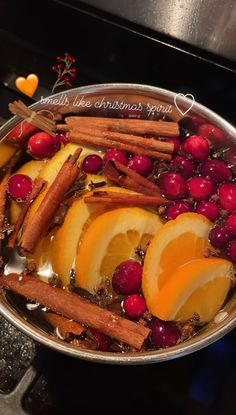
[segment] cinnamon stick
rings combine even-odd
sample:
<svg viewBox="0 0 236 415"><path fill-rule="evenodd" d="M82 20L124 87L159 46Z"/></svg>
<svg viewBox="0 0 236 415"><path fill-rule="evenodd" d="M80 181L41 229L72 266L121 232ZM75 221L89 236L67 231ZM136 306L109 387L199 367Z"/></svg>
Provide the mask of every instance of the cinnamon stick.
<svg viewBox="0 0 236 415"><path fill-rule="evenodd" d="M144 149L144 147L140 147L136 145L125 143L118 141L113 141L98 134L98 132L94 132L94 134L89 135L89 134L81 132L79 128L75 127L70 130L68 134L69 134L69 138L71 142L79 144L86 144L92 146L96 146L104 148L112 149L118 149L122 151L145 155L152 158L166 160L171 160L172 156L166 153L153 150L149 150L147 144Z"/></svg>
<svg viewBox="0 0 236 415"><path fill-rule="evenodd" d="M174 149L174 144L166 141L162 141L152 138L145 138L141 136L136 135L110 131L106 130L98 129L94 130L94 128L86 128L82 127L78 130L82 133L90 135L96 135L96 137L101 137L109 140L126 144L130 144L145 149L148 147L149 150L166 153L172 154Z"/></svg>
<svg viewBox="0 0 236 415"><path fill-rule="evenodd" d="M138 194L127 194L117 192L105 191L94 191L92 195L84 197L84 203L101 203L109 205L135 206L152 206L156 207L164 204L169 201L163 197L159 196L153 196Z"/></svg>
<svg viewBox="0 0 236 415"><path fill-rule="evenodd" d="M73 334L78 336L82 334L85 330L86 329L82 325L75 321L67 319L64 317L58 314L49 311L44 314L46 318L52 326L56 329L58 329L59 333L64 337L67 337L68 334Z"/></svg>
<svg viewBox="0 0 236 415"><path fill-rule="evenodd" d="M103 170L103 174L107 176L111 180L115 182L128 189L135 191L135 192L153 196L161 196L159 187L155 184L134 171L118 162L111 160L109 160L105 165Z"/></svg>
<svg viewBox="0 0 236 415"><path fill-rule="evenodd" d="M41 178L36 178L33 183L32 188L32 190L23 207L17 221L15 225L14 230L9 238L7 246L11 248L13 248L15 244L18 233L24 221L26 215L32 203L41 191L44 185L45 185L45 181Z"/></svg>
<svg viewBox="0 0 236 415"><path fill-rule="evenodd" d="M66 117L65 120L70 128L77 127L99 127L110 130L115 131L119 131L125 133L138 135L142 135L146 134L151 135L168 137L179 136L179 128L178 123L174 122L145 120L137 119L120 119L116 118L94 117Z"/></svg>
<svg viewBox="0 0 236 415"><path fill-rule="evenodd" d="M4 234L2 234L3 224L4 226L5 214L5 210L7 194L8 187L8 183L10 176L10 169L8 169L0 184L0 246L1 248L1 243L4 236Z"/></svg>
<svg viewBox="0 0 236 415"><path fill-rule="evenodd" d="M50 134L51 135L55 136L56 124L57 123L53 120L48 118L43 115L36 112L27 107L21 100L17 100L19 101L14 101L13 103L9 103L9 109L12 114L16 115L39 128L40 129Z"/></svg>
<svg viewBox="0 0 236 415"><path fill-rule="evenodd" d="M94 136L102 138L109 139L112 141L121 142L119 143L129 144L146 149L148 145L148 149L160 152L168 153L172 154L174 149L174 144L166 141L162 141L152 138L145 138L141 136L130 134L111 131L102 129L98 126L95 131L94 127L87 126L85 127L80 127L79 129L80 133L86 134L90 136ZM66 124L57 126L58 131L68 131L71 129Z"/></svg>
<svg viewBox="0 0 236 415"><path fill-rule="evenodd" d="M57 124L56 127L57 132L68 132L70 129L70 127L66 124Z"/></svg>
<svg viewBox="0 0 236 415"><path fill-rule="evenodd" d="M150 332L148 328L119 316L115 313L102 308L77 295L52 286L32 276L15 274L9 274L9 276L0 276L0 287L10 290L51 309L55 312L65 317L86 325L91 328L95 329L117 340L125 343L139 350L148 336Z"/></svg>
<svg viewBox="0 0 236 415"><path fill-rule="evenodd" d="M57 209L64 198L64 196L76 179L79 172L79 168L77 164L82 149L80 148L75 151L75 153L68 158L62 166L58 174L53 182L39 207L31 221L26 225L19 245L25 250L29 252L33 252L41 237L45 235L50 225L52 219Z"/></svg>

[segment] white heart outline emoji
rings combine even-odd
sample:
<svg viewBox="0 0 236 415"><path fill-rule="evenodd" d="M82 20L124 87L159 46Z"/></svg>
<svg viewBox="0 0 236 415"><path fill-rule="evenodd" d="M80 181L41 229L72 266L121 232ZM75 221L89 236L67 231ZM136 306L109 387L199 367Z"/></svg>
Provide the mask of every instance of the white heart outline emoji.
<svg viewBox="0 0 236 415"><path fill-rule="evenodd" d="M195 99L193 95L191 94L185 94L185 95L182 93L177 93L174 98L174 103L177 109L183 116L187 114L190 111L194 104L195 103ZM184 97L182 98L188 99L188 97L190 97L192 102L190 104L189 108L184 112L180 109L178 105L177 100L180 97Z"/></svg>

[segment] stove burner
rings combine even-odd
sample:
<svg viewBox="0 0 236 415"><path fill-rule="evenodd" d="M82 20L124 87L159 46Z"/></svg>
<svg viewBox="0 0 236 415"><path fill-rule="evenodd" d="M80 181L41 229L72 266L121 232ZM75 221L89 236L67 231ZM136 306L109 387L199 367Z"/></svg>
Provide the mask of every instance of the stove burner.
<svg viewBox="0 0 236 415"><path fill-rule="evenodd" d="M0 412L5 415L28 415L22 408L22 404L23 398L26 392L31 385L32 387L32 382L36 379L37 374L32 364L28 369L15 388L11 393L0 396L0 403L1 407Z"/></svg>

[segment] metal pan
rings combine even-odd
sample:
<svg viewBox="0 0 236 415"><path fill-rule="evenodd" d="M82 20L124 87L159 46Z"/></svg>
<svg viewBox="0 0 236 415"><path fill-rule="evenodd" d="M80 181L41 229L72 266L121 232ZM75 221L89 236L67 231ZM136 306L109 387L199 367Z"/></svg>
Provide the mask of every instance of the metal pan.
<svg viewBox="0 0 236 415"><path fill-rule="evenodd" d="M59 117L61 112L76 112L82 115L110 116L115 117L140 116L145 118L156 119L163 115L168 119L177 121L185 116L196 117L204 122L213 124L222 130L224 137L223 142L216 142L212 143L218 148L230 148L227 154L232 165L236 170L236 132L235 128L211 110L193 101L191 96L185 97L170 91L146 85L126 84L100 84L73 89L49 97L45 97L30 107L35 110L45 109L57 111ZM171 348L142 353L106 353L81 349L66 343L54 337L39 323L32 321L28 310L22 310L13 298L0 291L0 313L19 329L32 338L50 348L74 357L95 362L114 364L147 364L169 360L197 351L216 341L235 327L236 323L236 294L232 293L225 306L223 314L200 330L196 336L185 342ZM0 140L4 141L4 137L19 121L18 117L13 117L0 130ZM224 316L223 322L220 317Z"/></svg>

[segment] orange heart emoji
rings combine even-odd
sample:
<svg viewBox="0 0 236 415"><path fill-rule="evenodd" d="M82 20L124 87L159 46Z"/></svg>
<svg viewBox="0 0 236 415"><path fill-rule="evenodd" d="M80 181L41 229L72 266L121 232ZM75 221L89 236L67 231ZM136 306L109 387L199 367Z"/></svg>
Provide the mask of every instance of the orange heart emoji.
<svg viewBox="0 0 236 415"><path fill-rule="evenodd" d="M38 79L37 75L33 74L31 74L27 76L27 78L22 77L18 77L15 82L16 87L19 91L28 96L31 97L33 96L37 88L39 80Z"/></svg>

